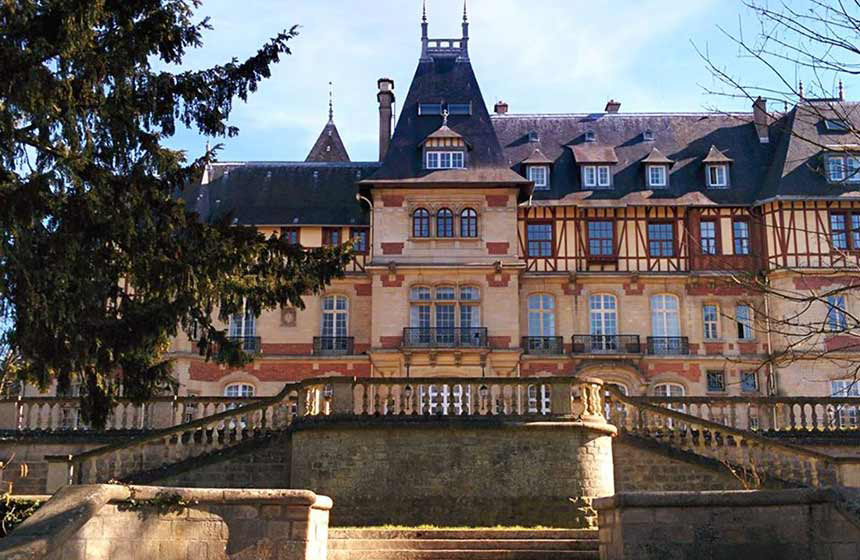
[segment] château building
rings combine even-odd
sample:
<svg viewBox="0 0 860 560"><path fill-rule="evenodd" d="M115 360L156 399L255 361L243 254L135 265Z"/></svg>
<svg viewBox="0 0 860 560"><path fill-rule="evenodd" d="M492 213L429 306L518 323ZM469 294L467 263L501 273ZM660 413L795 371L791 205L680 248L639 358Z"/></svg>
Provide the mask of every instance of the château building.
<svg viewBox="0 0 860 560"><path fill-rule="evenodd" d="M846 367L833 360L762 366L789 342L765 320L795 313L784 299L768 298L739 280L753 274L777 288L804 291L838 286L856 278L860 240L860 197L856 138L841 119L856 106L845 101L804 99L777 114L760 98L748 113L624 113L619 102L610 99L604 110L555 114L517 114L501 100L490 114L469 57L469 23L464 16L462 39L430 40L426 16L422 23L420 59L394 128L395 86L390 78L378 80L379 162L351 162L331 113L305 162L229 162L211 164L199 184L183 193L188 205L206 219L229 212L237 223L311 247L354 241L357 254L345 278L334 282L322 295L305 297L306 308L235 316L226 328L258 357L252 365L236 370L203 361L188 336L177 337L171 350L182 395L271 395L289 381L328 376L385 377L528 377L585 374L615 384L631 395L833 395L845 393ZM849 292L824 305L803 310L810 318L844 325L846 314L859 304ZM851 357L851 336L822 334L803 343Z"/></svg>

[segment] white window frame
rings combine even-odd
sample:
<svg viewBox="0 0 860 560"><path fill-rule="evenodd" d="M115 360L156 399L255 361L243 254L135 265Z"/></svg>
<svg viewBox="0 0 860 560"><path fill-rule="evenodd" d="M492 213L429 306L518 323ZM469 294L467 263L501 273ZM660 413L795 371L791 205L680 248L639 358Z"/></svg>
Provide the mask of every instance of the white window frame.
<svg viewBox="0 0 860 560"><path fill-rule="evenodd" d="M680 337L680 300L675 294L655 294L650 299L652 330L652 337ZM671 301L674 302L674 306L667 303ZM670 317L674 317L674 321L670 320Z"/></svg>
<svg viewBox="0 0 860 560"><path fill-rule="evenodd" d="M597 186L605 188L610 187L612 182L611 177L611 171L609 166L605 165L600 165L602 166L597 166Z"/></svg>
<svg viewBox="0 0 860 560"><path fill-rule="evenodd" d="M826 326L828 331L833 332L844 332L847 328L847 299L845 295L830 295L825 298L827 307L826 318Z"/></svg>
<svg viewBox="0 0 860 560"><path fill-rule="evenodd" d="M252 384L241 382L227 384L224 389L224 396L230 398L253 398L256 394L256 388Z"/></svg>
<svg viewBox="0 0 860 560"><path fill-rule="evenodd" d="M468 284L458 286L445 284L433 287L426 285L418 285L410 288L410 320L409 327L414 328L440 328L436 319L441 315L446 317L448 312L440 312L439 307L453 307L453 326L447 325L441 328L480 328L482 324L482 302L480 286ZM471 318L471 324L467 325L462 324L467 317ZM427 324L420 324L423 314ZM463 308L469 308L468 312L464 313Z"/></svg>
<svg viewBox="0 0 860 560"><path fill-rule="evenodd" d="M720 326L719 322L720 314L720 309L718 304L709 303L705 303L702 308L703 318L703 336L704 340L720 340ZM709 308L713 308L714 312L713 318L709 318L707 310Z"/></svg>
<svg viewBox="0 0 860 560"><path fill-rule="evenodd" d="M549 190L549 179L550 171L549 166L543 165L530 165L528 168L528 179L533 182L534 182L535 190Z"/></svg>
<svg viewBox="0 0 860 560"><path fill-rule="evenodd" d="M529 414L537 414L546 415L551 412L551 396L549 386L545 384L534 384L527 387L527 405Z"/></svg>
<svg viewBox="0 0 860 560"><path fill-rule="evenodd" d="M668 170L666 165L648 165L647 167L648 187L663 187L667 186ZM657 181L655 181L654 172L659 172L659 176Z"/></svg>
<svg viewBox="0 0 860 560"><path fill-rule="evenodd" d="M614 336L618 334L618 302L616 296L609 294L595 294L590 296L589 301L589 335L597 335Z"/></svg>
<svg viewBox="0 0 860 560"><path fill-rule="evenodd" d="M742 340L746 341L755 340L754 317L754 311L751 305L744 303L740 303L736 305L735 312L735 325L737 330L738 325L743 324L749 332L749 336L740 336L741 332L738 332L738 340ZM739 311L741 308L745 308L749 310L749 314L747 322L742 321L739 315Z"/></svg>
<svg viewBox="0 0 860 560"><path fill-rule="evenodd" d="M583 166L582 173L583 186L588 187L597 187L597 173L596 166L592 165Z"/></svg>
<svg viewBox="0 0 860 560"><path fill-rule="evenodd" d="M846 380L831 380L831 397L860 397L860 385L857 380L850 379ZM847 428L857 428L860 424L860 407L848 405L840 405L836 407L837 409L837 417L840 427Z"/></svg>
<svg viewBox="0 0 860 560"><path fill-rule="evenodd" d="M838 183L844 182L851 183L860 183L860 156L856 155L833 155L826 158L827 166L826 164L827 178L829 182Z"/></svg>
<svg viewBox="0 0 860 560"><path fill-rule="evenodd" d="M465 153L461 150L446 151L432 150L427 150L425 157L425 169L465 169Z"/></svg>
<svg viewBox="0 0 860 560"><path fill-rule="evenodd" d="M729 185L729 179L728 164L709 164L707 167L707 173L708 187L715 188L727 188Z"/></svg>
<svg viewBox="0 0 860 560"><path fill-rule="evenodd" d="M551 294L543 293L530 294L527 299L528 311L528 328L530 337L551 337L555 336L555 307L555 299Z"/></svg>
<svg viewBox="0 0 860 560"><path fill-rule="evenodd" d="M349 299L347 296L338 294L323 296L321 303L321 314L320 335L323 337L338 338L349 336ZM331 315L331 332L326 332L326 317ZM338 319L343 316L343 326L342 333L338 328ZM332 302L331 308L327 309L328 302ZM338 307L340 303L344 303L342 307Z"/></svg>

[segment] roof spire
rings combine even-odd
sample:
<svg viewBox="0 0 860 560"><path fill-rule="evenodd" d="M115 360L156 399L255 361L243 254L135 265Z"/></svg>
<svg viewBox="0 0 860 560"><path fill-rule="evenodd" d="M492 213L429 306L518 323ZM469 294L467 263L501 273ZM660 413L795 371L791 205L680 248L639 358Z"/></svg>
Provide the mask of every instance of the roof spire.
<svg viewBox="0 0 860 560"><path fill-rule="evenodd" d="M329 122L333 122L333 94L332 83L330 80L329 85Z"/></svg>
<svg viewBox="0 0 860 560"><path fill-rule="evenodd" d="M804 97L804 88L802 80L799 83L799 96L802 100Z"/></svg>
<svg viewBox="0 0 860 560"><path fill-rule="evenodd" d="M464 0L463 20L464 22L468 22L467 2L467 0Z"/></svg>
<svg viewBox="0 0 860 560"><path fill-rule="evenodd" d="M427 23L427 15L426 4L426 0L422 0L422 23Z"/></svg>
<svg viewBox="0 0 860 560"><path fill-rule="evenodd" d="M844 92L843 83L841 79L840 79L838 83L838 96L840 101L844 101Z"/></svg>
<svg viewBox="0 0 860 560"><path fill-rule="evenodd" d="M448 121L449 113L447 109L442 112L443 122L442 126L446 126L448 125Z"/></svg>

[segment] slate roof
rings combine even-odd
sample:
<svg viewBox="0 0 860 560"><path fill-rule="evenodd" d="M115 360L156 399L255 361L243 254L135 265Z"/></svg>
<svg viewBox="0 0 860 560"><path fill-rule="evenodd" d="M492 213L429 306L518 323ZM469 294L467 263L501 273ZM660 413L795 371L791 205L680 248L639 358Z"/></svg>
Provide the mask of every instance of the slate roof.
<svg viewBox="0 0 860 560"><path fill-rule="evenodd" d="M339 134L337 127L331 118L330 118L308 155L305 162L350 162L350 158Z"/></svg>
<svg viewBox="0 0 860 560"><path fill-rule="evenodd" d="M250 162L234 164L214 164L211 169L209 183L197 185L183 193L183 198L206 220L231 211L235 222L242 225L289 225L293 224L330 226L369 225L368 208L356 200L357 182L373 174L379 167L379 163L334 163Z"/></svg>
<svg viewBox="0 0 860 560"><path fill-rule="evenodd" d="M742 205L754 201L763 183L772 157L773 143L760 144L751 113L677 113L673 114L597 113L593 114L530 115L505 114L492 116L492 121L509 164L519 172L524 171L519 164L537 148L553 161L549 190L536 191L533 196L536 201L547 201L573 197L579 200L599 200L644 199L640 193L647 191L643 161L655 149L673 161L668 188L654 191L650 198L692 201L705 204ZM584 148L588 150L613 151L619 162L613 166L613 184L611 189L591 191L582 187L579 169L573 153ZM733 160L731 171L731 187L727 189L707 189L706 184L704 160L713 146ZM585 132L594 132L595 140L592 144L585 141ZM644 139L646 130L654 133L653 141ZM537 140L530 142L530 132Z"/></svg>
<svg viewBox="0 0 860 560"><path fill-rule="evenodd" d="M486 181L524 185L529 184L523 177L512 171L497 138L471 64L465 57L432 56L420 61L403 105L389 149L381 167L367 183L389 182L430 183L468 183ZM463 137L470 148L467 155L467 170L427 171L423 167L421 143L442 126L442 115L418 115L418 103L471 104L471 115L448 115L448 128Z"/></svg>

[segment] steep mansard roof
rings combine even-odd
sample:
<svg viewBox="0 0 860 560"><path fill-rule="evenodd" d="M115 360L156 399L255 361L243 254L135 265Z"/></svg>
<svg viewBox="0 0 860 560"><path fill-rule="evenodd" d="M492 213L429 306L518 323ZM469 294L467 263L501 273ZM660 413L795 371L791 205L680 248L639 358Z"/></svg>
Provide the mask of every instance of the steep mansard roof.
<svg viewBox="0 0 860 560"><path fill-rule="evenodd" d="M292 224L345 226L369 224L368 209L356 201L357 183L375 172L379 167L379 163L282 163L272 162L250 163L214 164L210 170L209 183L196 185L182 194L187 204L207 220L231 211L236 224L288 226Z"/></svg>
<svg viewBox="0 0 860 560"><path fill-rule="evenodd" d="M340 136L337 128L332 119L330 118L308 155L305 162L339 162L343 163L350 162L349 156Z"/></svg>
<svg viewBox="0 0 860 560"><path fill-rule="evenodd" d="M593 114L541 115L496 115L491 119L510 166L523 173L520 163L538 149L553 162L549 190L534 192L534 200L562 199L570 194L592 191L586 199L619 199L636 192L646 191L644 159L651 157L654 149L671 161L669 188L655 190L650 198L673 199L698 192L715 204L747 204L754 201L766 175L773 151L772 144L761 144L757 136L751 114L724 114L712 113L690 114L648 114L599 113ZM590 158L586 154L605 154L601 161L618 160L613 166L613 184L611 189L593 191L582 186L580 168L575 156ZM713 147L731 160L731 182L729 189L707 189L704 161ZM594 133L594 142L586 142L586 132ZM646 140L645 132L653 133L653 140ZM538 141L530 141L536 134Z"/></svg>

